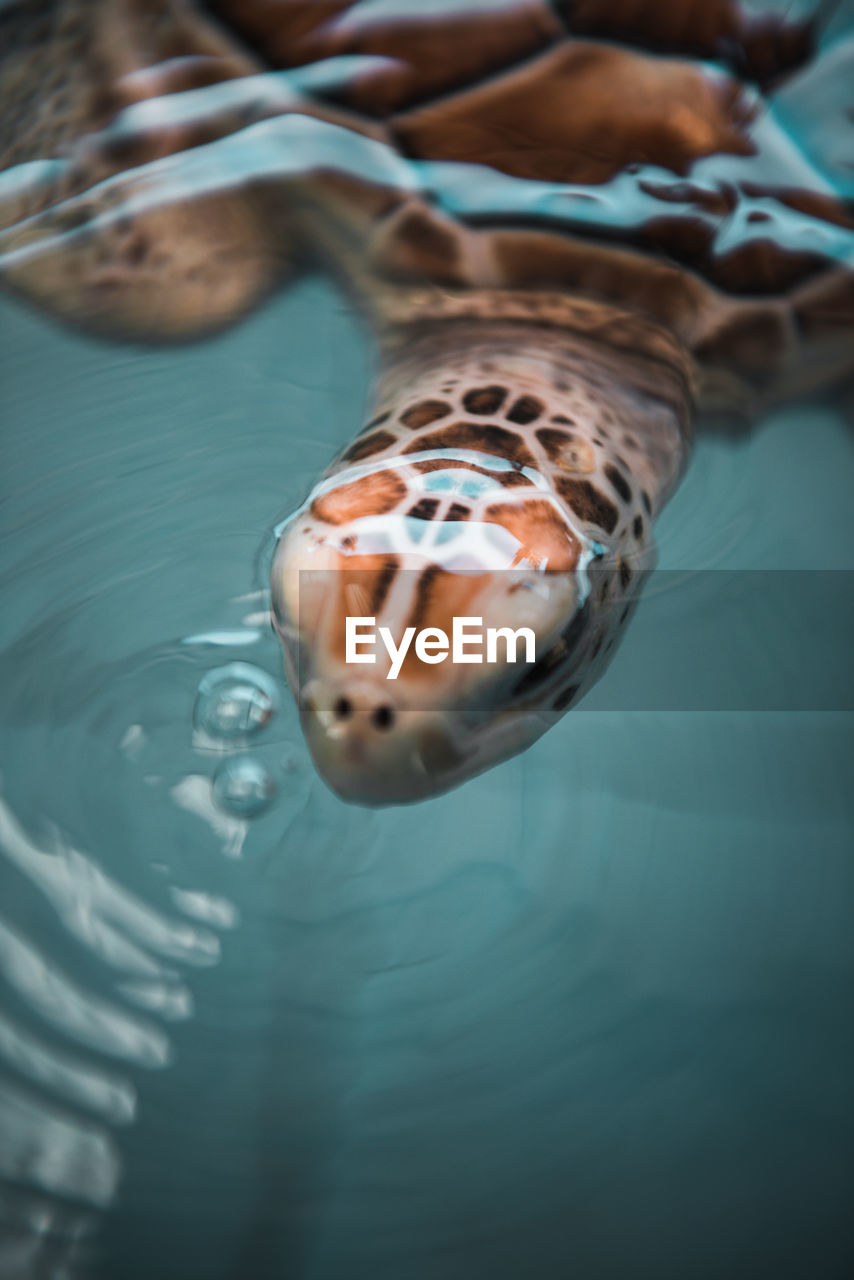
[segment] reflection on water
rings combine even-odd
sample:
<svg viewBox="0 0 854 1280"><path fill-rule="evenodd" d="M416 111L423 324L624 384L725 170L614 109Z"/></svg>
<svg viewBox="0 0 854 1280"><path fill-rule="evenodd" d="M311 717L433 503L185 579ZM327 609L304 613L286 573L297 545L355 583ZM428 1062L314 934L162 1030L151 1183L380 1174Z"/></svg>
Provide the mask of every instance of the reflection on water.
<svg viewBox="0 0 854 1280"><path fill-rule="evenodd" d="M201 893L172 892L183 917L157 912L114 881L89 857L67 844L57 830L45 847L31 840L7 804L0 800L0 848L4 856L4 880L12 867L52 905L58 926L75 938L98 964L100 976L96 990L79 982L27 935L0 915L0 969L4 975L9 1014L0 1014L0 1059L13 1076L0 1082L0 1176L20 1189L14 1198L18 1213L38 1208L38 1192L50 1192L71 1203L104 1209L113 1204L121 1177L121 1158L110 1127L129 1125L136 1118L137 1092L131 1077L102 1059L118 1061L126 1068L162 1069L172 1060L169 1037L161 1023L178 1023L192 1015L192 995L181 975L183 967L215 964L219 953L218 935L187 918L228 926L234 924L234 909ZM57 1274L71 1260L85 1216L68 1213L63 1231L69 1253L64 1262L50 1223L34 1236L7 1220L0 1241L3 1275ZM13 880L3 904L17 906L16 918L29 919ZM81 1056L78 1046L95 1056Z"/></svg>
<svg viewBox="0 0 854 1280"><path fill-rule="evenodd" d="M4 401L0 649L0 1274L5 1277L365 1277L377 1280L574 1275L589 1276L847 1275L850 1263L851 1035L851 713L579 710L525 754L447 796L406 810L370 812L339 804L314 774L267 621L265 571L274 523L300 503L330 458L362 422L374 357L364 333L332 287L309 281L205 346L154 350L96 344L3 302L0 372ZM162 202L298 170L326 156L384 183L428 185L448 211L492 215L497 206L619 232L665 198L654 166L573 190L430 160L416 165L327 121L275 115L309 76L347 79L350 61L186 92L128 109L111 140L171 123L222 132L199 148L106 178L103 220L118 219L136 201ZM663 567L686 574L666 600L675 625L699 570L854 568L852 436L835 406L809 402L773 412L750 433L701 437L689 477L659 524ZM784 88L756 124L759 157L696 171L691 199L762 164L802 162L788 140L813 136L835 104L833 66L799 98ZM774 238L847 261L852 233L777 202ZM34 258L76 234L44 215L27 246L6 238L3 265ZM0 199L20 202L58 170L28 167L4 175ZM850 181L843 151L826 151L809 184ZM720 255L761 226L745 216L714 227ZM656 637L640 632L632 663L652 672ZM769 212L763 195L748 195L744 214ZM744 648L764 655L763 638L749 632Z"/></svg>

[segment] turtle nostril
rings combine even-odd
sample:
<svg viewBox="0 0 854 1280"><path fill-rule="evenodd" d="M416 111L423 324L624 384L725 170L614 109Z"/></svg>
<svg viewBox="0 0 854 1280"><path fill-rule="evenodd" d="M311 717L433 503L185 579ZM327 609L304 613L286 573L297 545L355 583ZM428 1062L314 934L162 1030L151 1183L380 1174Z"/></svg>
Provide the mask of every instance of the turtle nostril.
<svg viewBox="0 0 854 1280"><path fill-rule="evenodd" d="M346 720L352 716L354 709L352 702L347 698L342 696L337 699L333 706L333 713L338 720Z"/></svg>
<svg viewBox="0 0 854 1280"><path fill-rule="evenodd" d="M381 705L374 710L371 717L372 722L375 728L383 731L391 729L394 723L395 718L393 709L387 705Z"/></svg>

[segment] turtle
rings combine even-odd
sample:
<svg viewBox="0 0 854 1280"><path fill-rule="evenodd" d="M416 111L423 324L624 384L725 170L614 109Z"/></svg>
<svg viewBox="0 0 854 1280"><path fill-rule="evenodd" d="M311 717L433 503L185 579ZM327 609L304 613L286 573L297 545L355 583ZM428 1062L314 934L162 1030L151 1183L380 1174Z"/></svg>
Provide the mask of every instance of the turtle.
<svg viewBox="0 0 854 1280"><path fill-rule="evenodd" d="M655 562L653 523L688 467L695 422L708 411L750 417L779 399L839 383L854 367L854 228L851 173L854 42L842 38L819 51L823 10L808 21L752 12L733 0L437 0L416 6L407 0L101 0L19 0L1 10L0 275L5 286L60 319L104 336L144 342L195 340L232 323L303 270L326 268L348 289L375 332L382 364L366 425L330 465L297 512L279 525L271 572L271 616L310 750L321 775L340 797L366 806L417 801L445 791L530 745L602 677ZM442 639L459 619L492 624L493 652L448 662ZM350 651L351 625L370 622L394 637L387 661Z"/></svg>

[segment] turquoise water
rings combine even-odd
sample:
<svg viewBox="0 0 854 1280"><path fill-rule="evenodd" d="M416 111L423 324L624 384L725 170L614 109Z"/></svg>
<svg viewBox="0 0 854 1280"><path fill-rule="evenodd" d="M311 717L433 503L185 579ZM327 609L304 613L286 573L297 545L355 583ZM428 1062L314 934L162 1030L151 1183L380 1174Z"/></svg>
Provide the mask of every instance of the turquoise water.
<svg viewBox="0 0 854 1280"><path fill-rule="evenodd" d="M446 796L415 807L370 811L340 803L314 774L288 693L249 747L276 782L276 799L258 819L231 818L209 800L223 751L192 733L195 692L206 673L238 659L279 677L279 654L266 629L252 640L268 534L357 427L369 395L372 347L330 285L308 281L226 335L201 345L154 351L98 344L56 328L8 301L2 305L3 456L1 954L6 976L0 1026L4 1275L48 1275L68 1255L107 1277L347 1277L847 1275L852 1131L851 713L692 713L574 711L529 751ZM701 437L691 472L659 525L663 568L854 568L854 442L840 409L813 402L779 411L742 437ZM181 641L214 632L229 645Z"/></svg>

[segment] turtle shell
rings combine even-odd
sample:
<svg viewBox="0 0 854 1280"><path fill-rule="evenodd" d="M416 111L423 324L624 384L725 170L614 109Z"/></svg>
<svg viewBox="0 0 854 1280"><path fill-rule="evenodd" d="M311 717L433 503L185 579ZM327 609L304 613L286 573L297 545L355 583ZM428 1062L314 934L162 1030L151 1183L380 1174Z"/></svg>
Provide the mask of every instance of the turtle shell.
<svg viewBox="0 0 854 1280"><path fill-rule="evenodd" d="M733 0L659 0L654 6L641 0L437 0L417 5L406 0L212 0L206 5L268 65L289 69L338 55L384 55L391 62L372 69L338 92L338 99L371 114L384 116L456 89L472 86L568 37L614 41L654 52L725 61L742 77L767 85L808 61L816 47L817 19L786 20L773 11L758 16Z"/></svg>
<svg viewBox="0 0 854 1280"><path fill-rule="evenodd" d="M754 14L731 0L669 0L653 7L636 1L434 0L414 12L407 0L214 0L202 7L174 1L111 0L97 9L74 0L25 0L0 12L5 54L0 65L4 167L62 157L62 177L15 186L0 209L9 228L0 244L0 267L9 283L56 312L110 331L149 337L186 336L232 320L313 253L339 265L387 332L445 314L517 315L541 323L625 332L625 343L676 341L693 355L710 400L742 401L829 380L851 366L854 238L846 169L854 138L850 115L854 39L818 52L817 24ZM306 145L302 184L293 183L294 165L235 178L260 135L286 149ZM52 92L52 68L72 58L77 74ZM183 168L187 181L161 183Z"/></svg>

